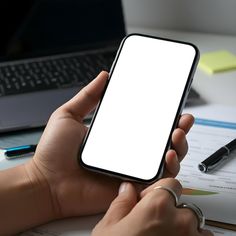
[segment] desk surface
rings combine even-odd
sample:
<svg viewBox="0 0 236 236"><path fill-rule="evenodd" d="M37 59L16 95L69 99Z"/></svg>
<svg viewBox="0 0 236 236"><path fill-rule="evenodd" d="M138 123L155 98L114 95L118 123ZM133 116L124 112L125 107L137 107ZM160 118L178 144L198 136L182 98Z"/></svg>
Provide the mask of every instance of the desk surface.
<svg viewBox="0 0 236 236"><path fill-rule="evenodd" d="M227 72L219 73L213 75L209 75L197 68L194 78L192 87L197 90L204 100L208 103L215 103L225 105L236 105L236 94L235 90L236 86L236 70ZM171 38L184 41L188 41L196 45L199 49L201 54L206 52L220 50L227 50L235 54L236 54L236 36L219 35L211 34L206 34L191 32L185 32L165 30L150 29L136 28L129 28L127 33L132 33L136 32L141 33L155 35L155 36Z"/></svg>

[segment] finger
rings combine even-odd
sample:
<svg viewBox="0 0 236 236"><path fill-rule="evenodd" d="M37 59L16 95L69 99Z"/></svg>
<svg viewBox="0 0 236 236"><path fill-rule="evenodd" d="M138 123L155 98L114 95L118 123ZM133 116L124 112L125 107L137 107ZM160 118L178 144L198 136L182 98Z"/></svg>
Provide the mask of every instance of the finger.
<svg viewBox="0 0 236 236"><path fill-rule="evenodd" d="M211 236L213 235L211 231L204 229L199 229L198 226L199 224L198 219L196 215L192 210L185 208L178 208L177 210L176 217L179 221L179 223L177 224L181 225L181 228L187 232L182 232L184 236L185 235L190 235L207 236Z"/></svg>
<svg viewBox="0 0 236 236"><path fill-rule="evenodd" d="M194 122L194 117L190 114L186 114L182 115L179 121L178 128L175 129L172 135L172 149L174 149L178 157L178 161L181 162L187 153L188 149L188 143L186 138L186 134L188 133ZM178 167L178 165L174 165L176 166L166 166L170 168L167 171L167 177L169 173L170 175L171 176L176 176L178 172L176 172L176 170Z"/></svg>
<svg viewBox="0 0 236 236"><path fill-rule="evenodd" d="M185 132L182 129L178 128L176 129L175 129L172 135L172 150L173 148L176 152L178 157L179 162L181 162L184 157L187 153L188 149L188 143L187 141Z"/></svg>
<svg viewBox="0 0 236 236"><path fill-rule="evenodd" d="M182 187L179 181L173 178L165 178L156 182L145 189L140 193L140 197L142 198L146 195L152 191L153 191L156 186L164 186L169 188L173 190L176 194L178 198L179 198L182 192ZM172 198L172 202L173 201L173 197L168 191L164 191L167 193L164 193L170 195L167 197Z"/></svg>
<svg viewBox="0 0 236 236"><path fill-rule="evenodd" d="M186 135L188 133L192 126L194 122L194 117L190 114L183 114L180 119L178 125L178 127L184 131Z"/></svg>
<svg viewBox="0 0 236 236"><path fill-rule="evenodd" d="M95 79L86 86L75 96L63 106L64 109L71 114L80 121L82 121L85 116L95 108L95 107L98 103L104 90L108 77L108 73L104 71L102 71Z"/></svg>
<svg viewBox="0 0 236 236"><path fill-rule="evenodd" d="M137 201L137 193L135 187L130 183L129 183L126 182L121 184L118 195L111 204L109 209L104 217L104 221L107 221L112 224L117 222L119 221L127 215L133 208L136 205Z"/></svg>
<svg viewBox="0 0 236 236"><path fill-rule="evenodd" d="M163 176L164 178L169 177L175 177L178 173L180 169L180 163L177 155L175 151L173 150L169 150L166 155L165 160L165 171Z"/></svg>
<svg viewBox="0 0 236 236"><path fill-rule="evenodd" d="M140 196L141 198L140 200L133 209L127 217L127 218L131 218L135 216L136 222L151 222L155 224L155 221L159 227L162 221L166 226L166 222L172 222L171 218L175 219L176 206L178 203L178 199L180 196L182 189L181 185L176 179L170 178L165 178L167 179L162 179L158 181L141 192Z"/></svg>
<svg viewBox="0 0 236 236"><path fill-rule="evenodd" d="M195 231L195 235L198 231L198 225L199 223L197 217L193 211L189 209L185 208L177 208L176 211L177 211L176 215L176 219L179 219L180 222L178 223L182 225L182 229L183 228L187 230L192 232L185 232L189 234L186 235L192 235ZM189 227L190 226L192 227Z"/></svg>

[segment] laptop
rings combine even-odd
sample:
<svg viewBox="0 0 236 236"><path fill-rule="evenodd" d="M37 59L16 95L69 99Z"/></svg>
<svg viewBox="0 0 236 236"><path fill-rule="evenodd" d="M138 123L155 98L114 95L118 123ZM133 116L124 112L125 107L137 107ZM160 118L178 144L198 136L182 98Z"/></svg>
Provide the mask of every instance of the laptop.
<svg viewBox="0 0 236 236"><path fill-rule="evenodd" d="M52 112L58 107L70 99L82 88L90 82L101 70L105 70L109 71L119 45L121 41L126 34L121 0L88 0L84 1L74 0L1 0L0 5L1 12L0 17L1 34L0 43L0 133L45 126Z"/></svg>

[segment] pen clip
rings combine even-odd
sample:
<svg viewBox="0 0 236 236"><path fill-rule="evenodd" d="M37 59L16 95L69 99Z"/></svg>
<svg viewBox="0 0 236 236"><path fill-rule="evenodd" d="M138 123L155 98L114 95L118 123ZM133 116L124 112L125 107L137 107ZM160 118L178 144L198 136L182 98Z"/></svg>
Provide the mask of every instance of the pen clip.
<svg viewBox="0 0 236 236"><path fill-rule="evenodd" d="M226 154L223 156L222 155L222 159L214 164L211 165L207 167L207 171L215 170L216 168L217 167L221 165L227 158L228 160L229 154L228 153Z"/></svg>
<svg viewBox="0 0 236 236"><path fill-rule="evenodd" d="M227 146L223 146L222 148L224 148L227 152L227 154L224 154L228 157L231 151L230 150Z"/></svg>

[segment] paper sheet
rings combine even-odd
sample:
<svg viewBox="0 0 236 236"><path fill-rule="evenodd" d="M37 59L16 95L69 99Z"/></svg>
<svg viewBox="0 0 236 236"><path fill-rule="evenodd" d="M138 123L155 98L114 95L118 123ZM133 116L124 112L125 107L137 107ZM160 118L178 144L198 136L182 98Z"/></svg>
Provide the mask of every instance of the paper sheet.
<svg viewBox="0 0 236 236"><path fill-rule="evenodd" d="M102 217L102 215L98 215L94 216L73 218L57 221L38 227L35 228L20 234L17 236L70 236L90 236L92 230L97 223Z"/></svg>
<svg viewBox="0 0 236 236"><path fill-rule="evenodd" d="M214 236L236 236L236 232L234 231L229 230L225 229L222 229L217 227L207 226L206 224L205 228L213 232Z"/></svg>
<svg viewBox="0 0 236 236"><path fill-rule="evenodd" d="M236 137L236 107L231 109L225 107L221 109L219 107L211 106L204 106L206 107L195 108L191 108L185 111L195 114L196 121L188 136L189 147L189 151L186 157L181 164L181 171L177 177L185 188L189 188L189 191L186 191L185 195L182 195L181 200L185 202L192 202L197 204L202 210L207 219L222 222L233 224L236 224L236 152L234 152L230 155L230 159L213 172L205 173L201 173L198 169L198 164L215 151Z"/></svg>

